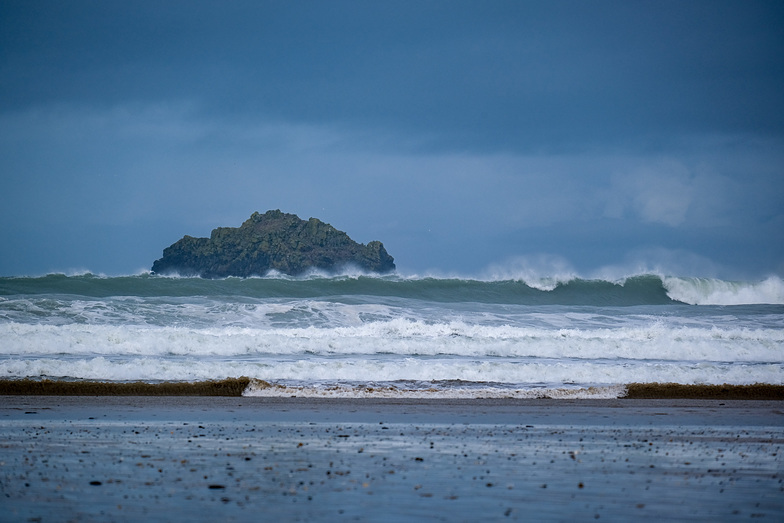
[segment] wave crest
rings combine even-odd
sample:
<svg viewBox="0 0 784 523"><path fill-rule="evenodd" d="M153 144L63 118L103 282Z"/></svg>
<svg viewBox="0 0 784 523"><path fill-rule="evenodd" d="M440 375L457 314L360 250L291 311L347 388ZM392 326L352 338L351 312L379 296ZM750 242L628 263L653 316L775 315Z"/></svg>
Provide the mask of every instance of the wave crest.
<svg viewBox="0 0 784 523"><path fill-rule="evenodd" d="M770 276L763 281L750 282L644 273L616 279L599 277L584 279L571 272L535 273L499 271L485 274L484 278L417 276L395 274L371 275L360 273L333 275L314 273L301 277L268 276L261 278L229 278L221 280L163 277L147 273L129 276L113 277L89 273L75 276L53 274L41 277L0 277L0 296L25 295L62 295L95 297L140 296L147 297L186 296L219 297L234 296L252 299L291 298L378 296L449 303L466 302L532 305L588 305L605 306L664 305L676 302L694 305L784 305L784 281L778 276Z"/></svg>
<svg viewBox="0 0 784 523"><path fill-rule="evenodd" d="M784 304L784 281L776 276L771 276L761 282L735 282L716 279L698 278L666 277L661 279L669 297L675 300L694 305L740 305L763 304Z"/></svg>
<svg viewBox="0 0 784 523"><path fill-rule="evenodd" d="M492 265L487 268L480 279L486 281L513 281L522 282L534 289L542 291L553 291L560 285L567 284L579 278L576 272L566 260L560 257L552 255L540 254L541 255L516 257L502 264Z"/></svg>

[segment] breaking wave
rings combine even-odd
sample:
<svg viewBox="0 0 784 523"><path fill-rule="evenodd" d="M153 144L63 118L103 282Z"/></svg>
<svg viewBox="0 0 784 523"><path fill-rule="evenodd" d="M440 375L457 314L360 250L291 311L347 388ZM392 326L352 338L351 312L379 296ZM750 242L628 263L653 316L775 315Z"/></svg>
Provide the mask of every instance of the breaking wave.
<svg viewBox="0 0 784 523"><path fill-rule="evenodd" d="M685 278L665 277L662 282L667 294L673 299L685 303L695 305L740 305L763 304L784 304L784 283L781 278L773 276L759 282L734 282L715 279L697 278Z"/></svg>
<svg viewBox="0 0 784 523"><path fill-rule="evenodd" d="M329 296L386 296L440 302L468 302L509 304L614 306L661 305L677 302L693 305L719 305L784 304L784 283L779 276L771 276L764 280L753 282L643 274L612 281L605 279L585 279L572 276L511 279L487 279L420 277L396 275L376 276L361 274L331 276L315 273L301 279L281 276L248 279L234 278L215 280L196 278L163 277L146 274L115 277L98 276L88 273L75 275L52 274L40 277L0 277L0 297L21 294L64 294L94 297L127 296L151 297L156 296L240 296L258 298L274 298L278 297L305 298Z"/></svg>
<svg viewBox="0 0 784 523"><path fill-rule="evenodd" d="M244 377L269 384L248 393L288 395L361 395L365 393L433 397L571 397L576 394L618 395L617 386L630 383L723 384L784 384L784 286L777 276L756 283L642 274L613 281L565 276L524 280L505 274L498 279L479 279L350 274L326 276L207 279L162 277L148 274L114 277L83 274L0 279L0 378L115 381L194 381Z"/></svg>

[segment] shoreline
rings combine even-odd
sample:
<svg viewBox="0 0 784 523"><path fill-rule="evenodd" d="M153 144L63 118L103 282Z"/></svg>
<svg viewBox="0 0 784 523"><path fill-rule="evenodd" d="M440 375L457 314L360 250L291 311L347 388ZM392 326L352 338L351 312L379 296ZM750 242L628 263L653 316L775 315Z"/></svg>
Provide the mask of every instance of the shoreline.
<svg viewBox="0 0 784 523"><path fill-rule="evenodd" d="M159 396L33 396L6 396L0 404L0 476L5 496L3 511L10 520L144 520L245 521L259 518L286 521L363 521L594 520L715 520L784 517L784 401L723 401L699 399L530 399L434 399Z"/></svg>
<svg viewBox="0 0 784 523"><path fill-rule="evenodd" d="M445 425L518 425L588 427L624 426L646 428L657 426L676 427L681 429L723 426L750 427L770 427L781 433L779 444L784 445L784 400L746 400L726 401L711 399L495 399L349 398L160 396L18 396L5 396L0 405L0 430L9 419L36 424L48 420L63 420L101 425L112 420L128 423L175 423L192 420L219 425L235 423L252 424L286 423L305 424L334 422L375 426L380 422L422 426Z"/></svg>
<svg viewBox="0 0 784 523"><path fill-rule="evenodd" d="M0 396L184 396L207 397L241 397L251 387L273 389L277 386L262 381L245 377L191 382L162 382L158 383L140 382L71 381L43 379L0 379ZM631 383L624 386L625 394L619 395L617 399L625 400L638 399L683 399L784 401L784 385L758 383L743 385L724 384L720 385L663 383ZM548 389L543 389L540 396L534 388L533 393L528 399L553 399L554 395L548 395ZM419 399L423 396L412 397L400 390L399 399ZM372 389L363 389L363 395L369 399L373 398ZM281 394L266 397L289 397L297 394ZM453 400L448 395L436 401ZM327 394L318 397L339 397ZM317 399L314 396L302 396Z"/></svg>

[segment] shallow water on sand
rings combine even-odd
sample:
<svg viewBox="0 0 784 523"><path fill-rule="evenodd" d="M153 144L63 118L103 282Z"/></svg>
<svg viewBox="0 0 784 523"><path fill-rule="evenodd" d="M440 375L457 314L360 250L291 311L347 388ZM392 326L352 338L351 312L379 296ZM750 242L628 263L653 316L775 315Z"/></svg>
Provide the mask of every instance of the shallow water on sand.
<svg viewBox="0 0 784 523"><path fill-rule="evenodd" d="M641 518L691 520L763 517L777 521L784 517L783 461L784 431L780 402L757 402L746 409L718 404L683 403L680 408L664 402L599 404L561 403L557 406L507 403L425 404L266 402L248 399L186 401L178 410L172 400L113 400L103 407L100 400L73 400L64 408L56 404L62 398L10 399L0 418L0 476L6 513L13 519L150 519L245 520L259 517L295 521L348 519L365 521L526 519L554 520L606 518L628 520Z"/></svg>

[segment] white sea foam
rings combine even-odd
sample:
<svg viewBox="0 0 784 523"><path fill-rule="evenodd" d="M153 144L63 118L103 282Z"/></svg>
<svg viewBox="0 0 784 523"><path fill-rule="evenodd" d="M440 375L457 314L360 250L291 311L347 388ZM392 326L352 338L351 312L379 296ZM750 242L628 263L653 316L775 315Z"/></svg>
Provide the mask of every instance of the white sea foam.
<svg viewBox="0 0 784 523"><path fill-rule="evenodd" d="M370 383L393 384L386 387L407 394L432 388L440 394L468 395L538 394L543 390L615 386L632 382L660 382L721 384L784 383L784 315L779 305L723 306L747 303L781 303L783 284L777 276L758 283L732 283L719 280L647 277L610 286L592 281L571 281L554 293L568 297L597 294L587 305L536 305L547 292L532 291L516 281L509 283L424 279L420 281L391 276L370 279L348 275L336 278L311 275L305 280L230 279L221 281L195 279L56 277L20 281L6 278L0 304L0 378L48 377L100 380L200 380L247 376L299 391L348 390L352 395ZM620 295L632 306L606 306L602 300ZM674 304L666 299L665 290L672 298L701 306ZM411 387L400 385L411 381L435 386Z"/></svg>
<svg viewBox="0 0 784 523"><path fill-rule="evenodd" d="M784 342L784 330L770 329L674 327L666 324L610 329L544 329L528 327L470 325L459 321L435 324L399 319L348 327L326 328L280 328L258 329L242 327L196 328L140 326L0 324L0 336L3 340L3 354L16 356L58 354L120 356L124 355L143 356L173 355L210 357L266 357L307 355L318 356L453 356L465 358L569 358L588 360L617 358L627 360L773 362L781 361Z"/></svg>
<svg viewBox="0 0 784 523"><path fill-rule="evenodd" d="M771 276L761 282L734 282L715 279L664 277L663 283L670 297L681 302L696 305L733 305L756 304L784 304L784 281L776 276Z"/></svg>
<svg viewBox="0 0 784 523"><path fill-rule="evenodd" d="M257 397L306 397L310 398L323 397L358 398L419 398L436 399L441 398L456 399L497 398L536 399L546 398L559 399L615 399L625 395L628 389L623 385L592 387L580 387L566 388L562 387L512 388L495 387L484 385L462 387L458 386L438 387L438 384L418 384L414 386L398 383L364 384L358 385L342 384L287 385L257 380L252 380L242 396Z"/></svg>
<svg viewBox="0 0 784 523"><path fill-rule="evenodd" d="M591 362L567 360L533 361L522 362L408 358L387 360L381 359L348 359L304 358L268 361L239 359L167 358L144 357L138 358L113 358L98 356L90 358L32 358L0 360L0 376L7 378L40 377L119 381L153 380L182 381L219 379L243 376L285 385L304 382L330 384L413 381L420 382L450 382L450 389L466 389L459 383L484 384L484 388L512 389L561 388L566 384L572 387L606 386L637 382L669 382L687 384L746 384L759 383L784 384L784 364L740 364L713 362L674 365L670 362L641 362L617 361Z"/></svg>

